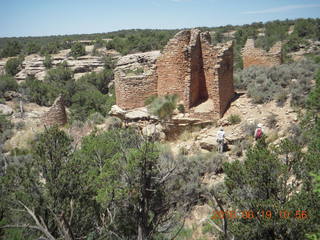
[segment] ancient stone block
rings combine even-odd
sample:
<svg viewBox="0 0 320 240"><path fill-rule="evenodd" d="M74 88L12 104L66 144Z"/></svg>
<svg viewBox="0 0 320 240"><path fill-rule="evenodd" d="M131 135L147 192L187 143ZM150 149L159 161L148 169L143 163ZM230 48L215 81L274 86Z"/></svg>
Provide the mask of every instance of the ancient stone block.
<svg viewBox="0 0 320 240"><path fill-rule="evenodd" d="M61 126L67 123L67 116L64 103L62 96L59 96L54 102L52 106L51 106L49 110L44 116L43 120L44 124L49 126L56 125Z"/></svg>
<svg viewBox="0 0 320 240"><path fill-rule="evenodd" d="M242 49L243 63L243 67L245 68L249 67L253 65L267 66L268 67L274 66L282 64L283 60L282 59L281 49L282 45L281 42L277 42L268 52L262 49L256 48L255 48L253 39L248 39L246 43L244 48Z"/></svg>

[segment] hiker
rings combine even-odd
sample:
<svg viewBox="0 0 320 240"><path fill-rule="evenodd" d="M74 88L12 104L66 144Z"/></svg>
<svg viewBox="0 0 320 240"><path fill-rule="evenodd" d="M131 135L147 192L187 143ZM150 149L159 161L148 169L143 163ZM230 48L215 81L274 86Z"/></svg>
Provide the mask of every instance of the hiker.
<svg viewBox="0 0 320 240"><path fill-rule="evenodd" d="M222 127L220 127L219 131L217 133L218 150L218 152L222 153L223 151L224 145L225 133Z"/></svg>
<svg viewBox="0 0 320 240"><path fill-rule="evenodd" d="M262 138L263 135L262 124L259 123L257 126L256 131L255 129L254 137L256 141Z"/></svg>

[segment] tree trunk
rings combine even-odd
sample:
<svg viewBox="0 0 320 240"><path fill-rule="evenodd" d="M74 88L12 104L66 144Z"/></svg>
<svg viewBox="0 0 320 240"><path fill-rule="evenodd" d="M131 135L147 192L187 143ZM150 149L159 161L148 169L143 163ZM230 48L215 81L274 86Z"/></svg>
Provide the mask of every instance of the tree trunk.
<svg viewBox="0 0 320 240"><path fill-rule="evenodd" d="M143 225L142 227L140 223L138 226L138 236L137 240L145 240L144 232L143 227Z"/></svg>

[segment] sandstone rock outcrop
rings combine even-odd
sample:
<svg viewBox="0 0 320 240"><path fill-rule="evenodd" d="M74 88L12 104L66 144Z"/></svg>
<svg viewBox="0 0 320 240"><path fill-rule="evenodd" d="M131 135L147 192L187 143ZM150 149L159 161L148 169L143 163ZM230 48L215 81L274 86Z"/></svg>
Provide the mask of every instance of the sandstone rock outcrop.
<svg viewBox="0 0 320 240"><path fill-rule="evenodd" d="M257 65L270 67L275 66L282 64L283 61L281 52L282 44L281 42L277 42L268 52L262 49L256 48L254 44L254 40L252 39L248 39L243 49L242 48L243 63L243 67L246 68L251 67L249 66Z"/></svg>
<svg viewBox="0 0 320 240"><path fill-rule="evenodd" d="M36 54L32 54L25 57L24 61L22 63L22 70L15 75L17 76L15 76L17 80L25 80L27 77L32 75L41 80L43 80L43 78L44 74L41 75L41 73L45 72L45 67L43 64L44 57L42 57Z"/></svg>
<svg viewBox="0 0 320 240"><path fill-rule="evenodd" d="M87 55L79 57L75 59L69 56L70 50L62 50L58 53L52 55L52 68L56 67L63 62L66 61L68 65L74 73L75 80L77 79L86 73L94 71L97 72L102 71L104 67L104 62L103 58L99 56L95 56ZM44 57L36 54L32 54L25 57L24 61L22 63L22 70L16 74L15 78L19 81L24 80L29 76L35 76L38 80L43 80L46 74L46 69L43 63ZM117 59L120 54L114 51L102 50L101 54L106 56L110 56L114 59ZM4 71L4 67L7 59L2 59L0 62L0 73Z"/></svg>
<svg viewBox="0 0 320 240"><path fill-rule="evenodd" d="M13 113L13 109L10 107L4 104L0 104L0 114L7 115L11 115Z"/></svg>
<svg viewBox="0 0 320 240"><path fill-rule="evenodd" d="M52 106L50 108L48 112L44 115L43 122L44 124L49 126L56 125L61 126L67 123L67 116L64 103L62 96L59 96L54 102Z"/></svg>
<svg viewBox="0 0 320 240"><path fill-rule="evenodd" d="M117 105L126 110L144 106L145 100L150 96L155 95L162 96L170 94L176 94L186 110L194 117L198 117L204 119L220 118L226 110L234 94L233 79L233 46L231 42L215 46L211 45L210 33L206 32L201 33L200 30L193 29L178 32L168 43L161 54L158 52L153 52L129 55L121 58L118 63L115 73L115 81ZM196 111L198 106L202 104L206 105L201 107L201 111Z"/></svg>
<svg viewBox="0 0 320 240"><path fill-rule="evenodd" d="M5 65L8 59L6 58L2 58L4 59L0 59L0 75L3 74L5 74Z"/></svg>

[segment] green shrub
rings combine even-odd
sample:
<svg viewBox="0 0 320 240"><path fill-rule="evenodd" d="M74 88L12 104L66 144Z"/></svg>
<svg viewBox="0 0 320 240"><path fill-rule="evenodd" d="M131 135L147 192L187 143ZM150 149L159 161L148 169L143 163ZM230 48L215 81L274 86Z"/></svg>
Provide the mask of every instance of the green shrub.
<svg viewBox="0 0 320 240"><path fill-rule="evenodd" d="M267 116L266 122L266 126L270 128L275 128L276 125L278 121L277 119L277 115L273 113L271 113L271 114Z"/></svg>
<svg viewBox="0 0 320 240"><path fill-rule="evenodd" d="M71 56L75 58L77 58L86 54L85 48L82 43L78 42L75 42L72 46L71 48L70 55Z"/></svg>
<svg viewBox="0 0 320 240"><path fill-rule="evenodd" d="M45 57L44 61L43 62L44 65L46 69L50 69L52 66L52 59L50 54L46 54Z"/></svg>
<svg viewBox="0 0 320 240"><path fill-rule="evenodd" d="M29 55L31 54L38 53L40 50L40 45L38 43L31 41L33 42L28 42L26 46L25 47L25 54Z"/></svg>
<svg viewBox="0 0 320 240"><path fill-rule="evenodd" d="M12 131L13 126L11 122L8 118L8 117L0 113L0 144L2 144L8 139L12 136Z"/></svg>
<svg viewBox="0 0 320 240"><path fill-rule="evenodd" d="M106 124L106 130L111 130L117 128L121 128L122 126L122 122L120 118L114 117L111 117L107 118L105 122Z"/></svg>
<svg viewBox="0 0 320 240"><path fill-rule="evenodd" d="M235 114L231 114L228 118L228 120L232 125L237 124L241 122L241 117L239 115Z"/></svg>
<svg viewBox="0 0 320 240"><path fill-rule="evenodd" d="M3 98L5 92L8 91L16 91L18 88L18 84L14 77L9 75L0 75L0 98Z"/></svg>
<svg viewBox="0 0 320 240"><path fill-rule="evenodd" d="M301 61L277 66L270 68L258 66L251 67L235 73L235 88L247 90L248 96L251 97L254 103L265 103L275 99L278 105L283 105L287 98L289 93L292 93L291 104L294 105L304 106L306 96L310 90L312 85L311 82L315 72L320 66L311 60L303 60Z"/></svg>
<svg viewBox="0 0 320 240"><path fill-rule="evenodd" d="M157 95L152 95L148 97L144 102L145 106L150 105L157 97Z"/></svg>
<svg viewBox="0 0 320 240"><path fill-rule="evenodd" d="M183 104L179 104L177 108L180 113L185 113L185 108Z"/></svg>
<svg viewBox="0 0 320 240"><path fill-rule="evenodd" d="M21 57L17 57L19 58L12 58L7 61L5 65L5 69L6 73L13 76L17 74L20 70L22 62L23 62L23 58Z"/></svg>
<svg viewBox="0 0 320 240"><path fill-rule="evenodd" d="M58 97L58 96L61 91L61 89L59 88L54 84L48 82L40 81L36 79L33 77L28 77L25 82L21 84L21 89L25 95L26 95L29 101L37 103L38 105L45 106L51 106L56 97Z"/></svg>
<svg viewBox="0 0 320 240"><path fill-rule="evenodd" d="M109 92L108 86L111 81L113 80L114 76L113 71L109 69L106 69L101 72L97 73L96 72L88 73L83 76L79 79L76 81L80 84L83 83L89 83L96 87L101 93L105 94Z"/></svg>
<svg viewBox="0 0 320 240"><path fill-rule="evenodd" d="M274 97L276 101L278 106L283 106L286 101L288 97L288 94L286 90L285 89L281 89L280 91L276 93Z"/></svg>
<svg viewBox="0 0 320 240"><path fill-rule="evenodd" d="M87 121L88 121L94 124L101 124L105 121L105 117L103 116L102 115L102 114L98 112L93 112L95 113L90 114L88 118L87 117Z"/></svg>
<svg viewBox="0 0 320 240"><path fill-rule="evenodd" d="M89 115L93 113L98 112L102 114L105 117L109 110L107 104L106 104L108 100L108 96L104 95L96 89L92 88L93 89L89 89L78 92L74 95L72 97L71 102L72 100L71 111L74 119L80 120L82 121L86 120Z"/></svg>
<svg viewBox="0 0 320 240"><path fill-rule="evenodd" d="M257 126L258 122L254 122L252 123L247 123L242 126L242 129L246 135L246 136L250 137L254 136L254 133Z"/></svg>
<svg viewBox="0 0 320 240"><path fill-rule="evenodd" d="M17 41L8 41L3 49L1 53L2 57L12 57L17 55L21 53L22 49L22 48L21 44Z"/></svg>
<svg viewBox="0 0 320 240"><path fill-rule="evenodd" d="M63 85L67 82L71 80L72 80L73 76L71 69L70 69L63 64L56 68L50 69L45 77L45 81L56 84L59 86Z"/></svg>
<svg viewBox="0 0 320 240"><path fill-rule="evenodd" d="M115 68L115 61L109 56L105 56L104 58L103 56L104 68L104 69L109 70L109 69L112 70Z"/></svg>
<svg viewBox="0 0 320 240"><path fill-rule="evenodd" d="M41 55L54 54L58 53L58 52L60 49L59 43L57 42L51 42L47 43L48 44L42 46L40 52Z"/></svg>
<svg viewBox="0 0 320 240"><path fill-rule="evenodd" d="M159 117L160 120L165 120L170 119L176 106L178 98L177 95L167 95L163 97L158 97L154 99L152 103L148 106L148 111L152 114L158 117Z"/></svg>
<svg viewBox="0 0 320 240"><path fill-rule="evenodd" d="M15 124L15 128L18 130L20 130L24 129L26 124L25 123L24 121L20 121Z"/></svg>

